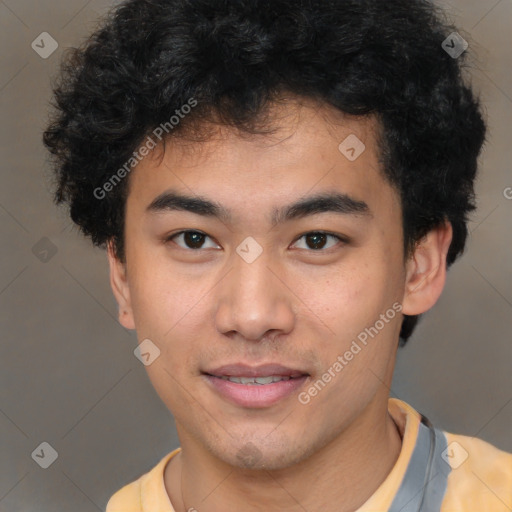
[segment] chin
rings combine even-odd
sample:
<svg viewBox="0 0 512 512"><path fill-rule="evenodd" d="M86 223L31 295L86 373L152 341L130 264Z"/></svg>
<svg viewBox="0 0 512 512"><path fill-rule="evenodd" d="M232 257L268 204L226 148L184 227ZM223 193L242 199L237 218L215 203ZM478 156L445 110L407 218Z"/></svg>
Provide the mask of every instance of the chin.
<svg viewBox="0 0 512 512"><path fill-rule="evenodd" d="M305 450L300 450L293 446L285 439L279 441L279 447L273 443L269 443L269 439L264 439L259 441L255 440L246 442L240 442L235 445L227 440L229 444L226 450L219 450L219 444L211 448L212 453L227 464L241 470L250 470L254 471L263 470L271 471L285 469L296 464L308 456ZM238 448L235 452L236 445Z"/></svg>

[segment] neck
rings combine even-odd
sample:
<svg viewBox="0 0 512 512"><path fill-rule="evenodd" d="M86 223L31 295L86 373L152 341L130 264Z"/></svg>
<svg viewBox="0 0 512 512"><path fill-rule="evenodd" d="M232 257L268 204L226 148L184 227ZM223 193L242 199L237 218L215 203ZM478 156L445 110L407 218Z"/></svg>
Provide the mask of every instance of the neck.
<svg viewBox="0 0 512 512"><path fill-rule="evenodd" d="M257 470L241 470L219 461L186 436L186 442L182 442L182 451L172 459L165 469L164 479L167 491L176 512L217 512L232 510L278 512L284 509L290 512L302 512L306 510L321 510L325 512L354 512L372 495L385 479L395 464L401 449L401 437L389 413L385 410L369 408L331 443L298 464L277 471Z"/></svg>

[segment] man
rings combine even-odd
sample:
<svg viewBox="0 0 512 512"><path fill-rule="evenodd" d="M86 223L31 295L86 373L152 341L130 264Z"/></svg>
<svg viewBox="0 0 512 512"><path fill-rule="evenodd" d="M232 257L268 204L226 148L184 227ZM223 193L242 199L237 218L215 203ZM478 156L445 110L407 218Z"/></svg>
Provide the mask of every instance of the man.
<svg viewBox="0 0 512 512"><path fill-rule="evenodd" d="M419 316L435 304L445 286L446 270L465 249L467 215L475 208L473 186L486 129L478 102L460 74L465 55L463 41L432 4L421 0L302 0L133 0L121 3L85 45L71 55L56 92L56 116L43 139L53 155L58 183L56 202L68 202L72 219L97 245L108 248L112 285L123 327L136 330L150 380L175 419L181 447L164 456L152 470L116 493L108 503L107 512L330 511L504 511L512 509L512 456L481 440L442 432L405 402L388 398L397 348L411 336Z"/></svg>

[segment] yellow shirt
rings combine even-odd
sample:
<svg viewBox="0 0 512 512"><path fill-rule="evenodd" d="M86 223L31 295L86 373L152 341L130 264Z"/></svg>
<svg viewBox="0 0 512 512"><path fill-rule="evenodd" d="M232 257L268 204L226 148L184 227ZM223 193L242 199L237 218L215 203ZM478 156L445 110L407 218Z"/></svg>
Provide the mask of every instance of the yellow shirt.
<svg viewBox="0 0 512 512"><path fill-rule="evenodd" d="M421 512L512 512L512 454L505 452L478 438L448 433L428 426L428 420L406 403L390 397L388 404L389 412L398 427L402 437L402 448L397 461L385 480L368 500L356 512L417 512L421 504ZM106 512L175 512L165 489L163 476L166 464L181 448L169 453L149 472L117 491L108 502Z"/></svg>

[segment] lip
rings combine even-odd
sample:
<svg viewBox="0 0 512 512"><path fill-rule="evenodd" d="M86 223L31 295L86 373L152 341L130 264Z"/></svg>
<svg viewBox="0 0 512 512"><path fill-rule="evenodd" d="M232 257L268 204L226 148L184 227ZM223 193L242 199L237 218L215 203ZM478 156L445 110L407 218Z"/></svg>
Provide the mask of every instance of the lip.
<svg viewBox="0 0 512 512"><path fill-rule="evenodd" d="M236 405L246 408L264 408L272 406L293 394L303 385L310 376L307 372L277 364L267 364L254 367L241 364L233 364L219 367L203 373L203 377L212 390L223 398ZM290 377L290 379L262 385L254 384L243 384L229 381L221 378L221 376L238 377L265 377L270 375L277 376Z"/></svg>
<svg viewBox="0 0 512 512"><path fill-rule="evenodd" d="M214 376L245 377L265 377L271 375L285 376L294 377L304 375L309 375L308 372L298 369L294 369L278 364L265 364L257 366L251 366L243 364L229 364L210 370L204 371L204 373Z"/></svg>

